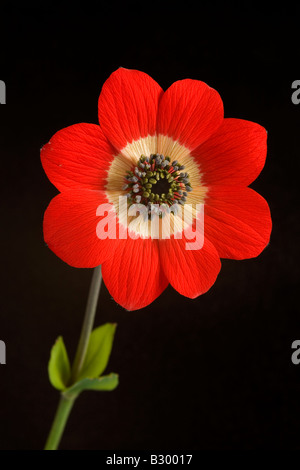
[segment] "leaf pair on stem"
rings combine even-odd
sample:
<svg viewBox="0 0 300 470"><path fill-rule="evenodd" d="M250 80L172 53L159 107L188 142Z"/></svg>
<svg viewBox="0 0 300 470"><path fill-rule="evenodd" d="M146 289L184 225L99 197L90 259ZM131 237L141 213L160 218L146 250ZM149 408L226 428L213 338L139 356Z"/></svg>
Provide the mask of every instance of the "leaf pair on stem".
<svg viewBox="0 0 300 470"><path fill-rule="evenodd" d="M64 397L68 399L75 399L83 390L109 391L114 390L118 384L118 374L113 373L101 376L106 368L111 352L116 328L116 324L107 323L93 330L90 336L88 347L83 365L75 381L72 381L72 376L70 363L67 351L62 337L60 336L56 341L51 351L48 367L49 378L53 387L61 391Z"/></svg>

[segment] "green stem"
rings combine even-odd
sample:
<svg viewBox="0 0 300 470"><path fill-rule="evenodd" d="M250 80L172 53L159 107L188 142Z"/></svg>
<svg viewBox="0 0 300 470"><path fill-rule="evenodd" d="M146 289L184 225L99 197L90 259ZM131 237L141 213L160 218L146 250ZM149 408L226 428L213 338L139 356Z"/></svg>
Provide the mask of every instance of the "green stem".
<svg viewBox="0 0 300 470"><path fill-rule="evenodd" d="M59 444L66 425L67 421L75 400L74 399L68 400L62 394L59 403L53 422L44 450L56 450Z"/></svg>
<svg viewBox="0 0 300 470"><path fill-rule="evenodd" d="M72 368L72 383L75 382L80 372L83 365L89 341L90 336L93 326L95 317L99 294L101 286L102 280L101 266L97 266L94 270L89 292L84 319L81 332L80 338L77 349L74 362Z"/></svg>
<svg viewBox="0 0 300 470"><path fill-rule="evenodd" d="M71 382L69 386L75 383L83 365L88 345L91 332L93 327L102 279L101 266L99 266L94 269L87 302L81 333L72 369ZM62 394L59 403L49 435L46 443L45 450L56 450L58 447L66 425L67 421L76 398L68 399Z"/></svg>

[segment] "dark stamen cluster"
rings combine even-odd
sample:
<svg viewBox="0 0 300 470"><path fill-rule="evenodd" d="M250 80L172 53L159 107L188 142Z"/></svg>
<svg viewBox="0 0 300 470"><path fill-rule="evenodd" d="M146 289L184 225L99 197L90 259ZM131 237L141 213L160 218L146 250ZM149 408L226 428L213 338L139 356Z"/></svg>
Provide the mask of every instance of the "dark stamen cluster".
<svg viewBox="0 0 300 470"><path fill-rule="evenodd" d="M137 164L132 170L128 172L125 178L125 184L122 190L128 190L127 195L129 204L141 203L148 207L150 214L153 204L169 207L175 204L179 204L183 205L186 201L187 193L192 191L188 173L182 171L185 167L176 161L171 162L170 157L159 154L152 154L148 157L142 154Z"/></svg>

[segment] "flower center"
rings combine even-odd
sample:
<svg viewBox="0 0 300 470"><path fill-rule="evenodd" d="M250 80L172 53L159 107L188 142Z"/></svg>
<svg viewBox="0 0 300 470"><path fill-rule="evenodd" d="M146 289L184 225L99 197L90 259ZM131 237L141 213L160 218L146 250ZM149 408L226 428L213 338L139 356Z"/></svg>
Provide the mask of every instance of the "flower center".
<svg viewBox="0 0 300 470"><path fill-rule="evenodd" d="M128 203L131 205L137 203L141 203L148 207L149 215L151 212L153 204L172 206L175 204L179 204L183 205L186 201L187 193L192 191L188 173L182 171L185 167L175 160L172 163L170 157L159 154L151 154L149 157L142 155L133 169L126 174L125 179L125 184L122 190L127 190Z"/></svg>

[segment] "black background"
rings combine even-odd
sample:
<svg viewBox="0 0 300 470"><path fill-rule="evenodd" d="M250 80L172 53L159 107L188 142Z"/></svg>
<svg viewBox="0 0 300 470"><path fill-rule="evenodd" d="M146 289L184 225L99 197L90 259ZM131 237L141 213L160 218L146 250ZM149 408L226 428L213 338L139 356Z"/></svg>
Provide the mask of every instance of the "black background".
<svg viewBox="0 0 300 470"><path fill-rule="evenodd" d="M224 102L225 116L247 119L260 123L268 130L268 156L265 168L252 187L266 198L270 206L274 225L270 244L257 259L241 261L223 260L220 276L209 292L195 300L186 299L169 287L155 302L143 310L128 312L116 304L104 286L101 293L96 325L112 320L118 324L114 347L107 371L120 373L120 386L112 393L87 392L80 397L73 410L61 446L65 449L299 449L300 393L300 367L291 363L291 343L300 337L297 284L299 225L297 202L299 178L300 108L291 102L291 83L299 77L299 11L286 3L267 7L247 1L247 6L192 3L185 2L107 4L80 2L43 3L39 6L16 6L1 2L1 52L0 79L6 81L7 104L0 107L1 201L1 288L0 337L7 346L7 365L0 365L0 449L39 449L43 447L59 396L47 381L47 365L50 349L58 335L63 335L69 354L73 357L79 335L91 274L90 270L72 268L56 257L43 243L42 218L47 205L57 192L43 172L39 158L39 150L57 130L78 122L97 122L97 100L103 83L118 66L138 69L148 73L165 89L178 79L191 78L204 81L218 90Z"/></svg>

